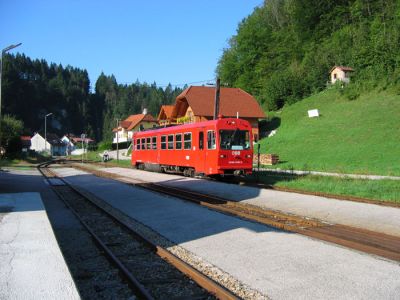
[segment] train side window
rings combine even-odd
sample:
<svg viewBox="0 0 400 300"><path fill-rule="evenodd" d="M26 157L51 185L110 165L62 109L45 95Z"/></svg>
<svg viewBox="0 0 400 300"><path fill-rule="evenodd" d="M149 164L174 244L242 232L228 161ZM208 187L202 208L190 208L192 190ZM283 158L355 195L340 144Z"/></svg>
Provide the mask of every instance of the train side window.
<svg viewBox="0 0 400 300"><path fill-rule="evenodd" d="M145 146L146 140L147 139L143 138L141 140L141 149L143 150L147 149L145 148L146 144Z"/></svg>
<svg viewBox="0 0 400 300"><path fill-rule="evenodd" d="M215 131L208 131L207 134L207 149L216 149L216 136Z"/></svg>
<svg viewBox="0 0 400 300"><path fill-rule="evenodd" d="M140 139L136 139L136 150L140 150L141 147L139 146L141 146L140 141Z"/></svg>
<svg viewBox="0 0 400 300"><path fill-rule="evenodd" d="M184 133L184 149L189 149L189 150L191 149L192 139L192 133Z"/></svg>
<svg viewBox="0 0 400 300"><path fill-rule="evenodd" d="M161 137L161 149L164 150L167 148L166 145L166 137L167 136L163 135Z"/></svg>
<svg viewBox="0 0 400 300"><path fill-rule="evenodd" d="M175 137L175 149L180 150L182 149L182 134L176 134Z"/></svg>
<svg viewBox="0 0 400 300"><path fill-rule="evenodd" d="M152 149L151 146L151 139L149 136L147 139L147 146L146 146L148 150Z"/></svg>
<svg viewBox="0 0 400 300"><path fill-rule="evenodd" d="M199 149L202 150L204 149L204 133L205 132L201 131L199 133Z"/></svg>
<svg viewBox="0 0 400 300"><path fill-rule="evenodd" d="M172 150L174 147L174 135L168 135L168 150Z"/></svg>
<svg viewBox="0 0 400 300"><path fill-rule="evenodd" d="M157 137L155 136L153 137L152 138L152 149L155 150L157 149Z"/></svg>

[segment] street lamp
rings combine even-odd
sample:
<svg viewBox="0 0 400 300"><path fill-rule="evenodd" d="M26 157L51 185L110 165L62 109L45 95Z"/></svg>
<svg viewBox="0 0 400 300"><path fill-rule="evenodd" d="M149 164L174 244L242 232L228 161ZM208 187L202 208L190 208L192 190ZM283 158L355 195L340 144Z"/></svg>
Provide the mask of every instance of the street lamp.
<svg viewBox="0 0 400 300"><path fill-rule="evenodd" d="M116 120L117 122L117 162L119 162L119 133L120 119L117 118Z"/></svg>
<svg viewBox="0 0 400 300"><path fill-rule="evenodd" d="M1 119L2 121L1 112L2 103L1 100L1 91L2 81L1 83L2 75L2 70L3 56L4 54L12 49L17 47L21 45L23 43L19 43L15 45L11 45L5 48L1 51L0 68L0 149L1 147Z"/></svg>
<svg viewBox="0 0 400 300"><path fill-rule="evenodd" d="M50 113L46 115L45 116L45 152L47 152L47 117L53 114L54 113Z"/></svg>

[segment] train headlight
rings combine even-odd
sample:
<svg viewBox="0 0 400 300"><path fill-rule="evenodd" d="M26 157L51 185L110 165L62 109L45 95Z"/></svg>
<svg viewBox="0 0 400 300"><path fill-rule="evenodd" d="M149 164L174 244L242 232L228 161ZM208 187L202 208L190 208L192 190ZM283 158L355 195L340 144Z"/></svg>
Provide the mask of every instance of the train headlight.
<svg viewBox="0 0 400 300"><path fill-rule="evenodd" d="M226 155L222 154L221 153L220 158L226 158Z"/></svg>

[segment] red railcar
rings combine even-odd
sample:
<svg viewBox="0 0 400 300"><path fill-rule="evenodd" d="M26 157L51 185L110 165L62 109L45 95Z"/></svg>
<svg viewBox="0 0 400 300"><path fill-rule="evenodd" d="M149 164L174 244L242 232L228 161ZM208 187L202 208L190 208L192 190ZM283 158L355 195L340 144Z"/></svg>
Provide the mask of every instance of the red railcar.
<svg viewBox="0 0 400 300"><path fill-rule="evenodd" d="M131 161L132 165L140 169L146 169L154 171L175 172L180 172L187 176L202 175L230 175L251 174L252 170L252 166L253 150L251 136L251 126L249 122L245 120L232 118L221 118L216 120L202 122L148 130L134 133L132 142L133 144Z"/></svg>

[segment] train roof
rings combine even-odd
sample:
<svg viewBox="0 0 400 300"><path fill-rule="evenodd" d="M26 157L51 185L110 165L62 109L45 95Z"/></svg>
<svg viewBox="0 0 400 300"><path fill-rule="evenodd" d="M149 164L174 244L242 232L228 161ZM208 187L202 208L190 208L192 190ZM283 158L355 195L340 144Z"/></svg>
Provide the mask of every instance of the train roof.
<svg viewBox="0 0 400 300"><path fill-rule="evenodd" d="M203 126L208 126L219 123L223 123L230 120L239 120L243 125L243 121L244 122L249 124L249 122L243 119L231 118L221 118L219 119L193 123L176 125L169 126L163 127L159 127L146 129L142 131L136 132L133 134L142 133L147 133L155 131L159 132L163 132L164 131L168 132L172 129L179 129L183 128L188 129L195 128Z"/></svg>

